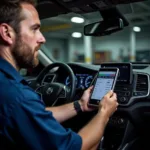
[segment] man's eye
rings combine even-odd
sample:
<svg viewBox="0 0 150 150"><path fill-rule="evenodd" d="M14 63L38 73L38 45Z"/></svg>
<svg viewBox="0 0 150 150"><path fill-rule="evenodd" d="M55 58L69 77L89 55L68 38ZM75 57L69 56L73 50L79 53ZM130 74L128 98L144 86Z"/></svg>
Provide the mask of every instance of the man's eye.
<svg viewBox="0 0 150 150"><path fill-rule="evenodd" d="M36 28L33 28L34 31L38 30L37 26Z"/></svg>
<svg viewBox="0 0 150 150"><path fill-rule="evenodd" d="M33 32L40 31L40 26L38 25L34 25L36 26L32 26L32 28Z"/></svg>

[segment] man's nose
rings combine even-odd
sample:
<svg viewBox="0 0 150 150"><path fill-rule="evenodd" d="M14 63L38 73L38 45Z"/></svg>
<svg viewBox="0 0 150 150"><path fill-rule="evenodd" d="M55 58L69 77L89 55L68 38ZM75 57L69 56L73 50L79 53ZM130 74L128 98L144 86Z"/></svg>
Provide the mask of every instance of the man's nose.
<svg viewBox="0 0 150 150"><path fill-rule="evenodd" d="M40 43L43 44L47 41L46 40L42 33L39 34L41 34L39 40Z"/></svg>

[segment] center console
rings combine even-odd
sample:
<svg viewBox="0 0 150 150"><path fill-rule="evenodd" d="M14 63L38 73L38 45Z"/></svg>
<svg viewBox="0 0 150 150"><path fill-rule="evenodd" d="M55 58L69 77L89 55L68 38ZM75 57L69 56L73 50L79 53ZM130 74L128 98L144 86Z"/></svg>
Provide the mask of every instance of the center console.
<svg viewBox="0 0 150 150"><path fill-rule="evenodd" d="M130 63L105 63L100 66L105 68L108 67L115 67L119 68L120 73L119 74L114 92L117 93L117 97L119 105L120 106L125 108L131 104L132 104L132 102L136 101L140 98L145 96L145 97L149 94L148 89L149 89L148 85L149 81L149 77L145 74L136 73L134 72L133 74L132 64ZM103 136L103 141L101 141L101 150L123 150L118 148L122 145L124 139L126 135L125 135L128 129L129 133L128 131L128 140L133 135L131 131L130 133L129 126L130 122L127 116L122 112L116 112L110 119L105 131L104 138Z"/></svg>
<svg viewBox="0 0 150 150"><path fill-rule="evenodd" d="M110 67L117 68L119 69L119 75L118 77L116 86L114 91L117 93L118 100L119 104L127 104L132 95L133 85L133 77L132 64L130 63L105 63L101 64L101 67L104 68Z"/></svg>

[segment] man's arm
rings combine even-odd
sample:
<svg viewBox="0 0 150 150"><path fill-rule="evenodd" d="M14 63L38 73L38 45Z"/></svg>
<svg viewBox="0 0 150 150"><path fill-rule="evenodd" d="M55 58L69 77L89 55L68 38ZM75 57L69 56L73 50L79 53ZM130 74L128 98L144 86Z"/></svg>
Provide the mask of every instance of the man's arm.
<svg viewBox="0 0 150 150"><path fill-rule="evenodd" d="M99 110L96 116L84 127L80 130L78 134L81 136L82 140L82 150L92 149L96 149L103 135L104 130L109 120L109 118L116 109L118 104L116 101L117 100L116 96L117 95L112 92L109 92L103 99L101 102L100 107L99 105Z"/></svg>
<svg viewBox="0 0 150 150"><path fill-rule="evenodd" d="M117 100L116 94L111 91L108 93L107 93L101 101L99 106L99 110L98 112L92 120L84 127L78 132L82 139L82 150L96 150L99 143L103 135L104 131L105 128L109 120L109 118L116 110L118 105ZM53 112L53 116L59 121L61 122L66 120L76 115L77 113L73 106L73 103L72 103L61 106L51 108L47 108L47 110L49 110ZM90 88L85 91L79 102L80 102L80 104L83 112L84 111L91 111L92 109L88 107L88 102L91 94L92 88L91 86Z"/></svg>
<svg viewBox="0 0 150 150"><path fill-rule="evenodd" d="M38 99L27 99L23 100L18 98L17 101L15 96L14 99L13 104L10 105L12 109L11 112L10 117L8 117L9 124L9 128L13 128L13 132L8 130L7 129L8 133L7 137L9 138L11 137L13 143L19 143L19 145L15 144L17 149L17 145L20 149L35 150L52 150L56 149L61 150L77 150L81 149L82 141L81 137L77 134L69 129L65 129L61 124L56 121L51 113L47 111L45 111L45 107L42 102Z"/></svg>
<svg viewBox="0 0 150 150"><path fill-rule="evenodd" d="M73 103L68 103L70 104L61 105L63 106L51 107L47 107L46 109L47 111L51 111L52 112L55 119L59 122L60 122L60 123L65 121L77 115L77 113L74 107ZM94 87L92 86L86 90L81 98L78 102L79 102L82 112L92 111L94 109L89 107L88 108L88 103L92 88Z"/></svg>
<svg viewBox="0 0 150 150"><path fill-rule="evenodd" d="M80 130L78 134L82 137L82 150L93 149L97 147L103 135L103 133L107 123L108 123L109 117L101 113L98 113L84 128Z"/></svg>
<svg viewBox="0 0 150 150"><path fill-rule="evenodd" d="M65 121L69 119L70 118L75 117L73 116L77 115L77 113L74 107L73 103L68 103L70 104L61 105L63 106L52 107L48 107L45 109L52 112L55 119L59 122L60 122L60 123Z"/></svg>

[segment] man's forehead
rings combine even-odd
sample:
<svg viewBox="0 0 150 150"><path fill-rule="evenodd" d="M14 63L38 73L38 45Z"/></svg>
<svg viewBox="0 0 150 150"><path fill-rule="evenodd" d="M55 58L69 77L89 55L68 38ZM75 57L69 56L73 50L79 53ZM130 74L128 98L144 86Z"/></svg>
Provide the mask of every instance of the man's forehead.
<svg viewBox="0 0 150 150"><path fill-rule="evenodd" d="M29 18L36 19L34 20L41 22L39 20L39 16L37 11L33 5L25 3L23 3L21 4L22 10L22 16L23 14L26 19L31 19Z"/></svg>

